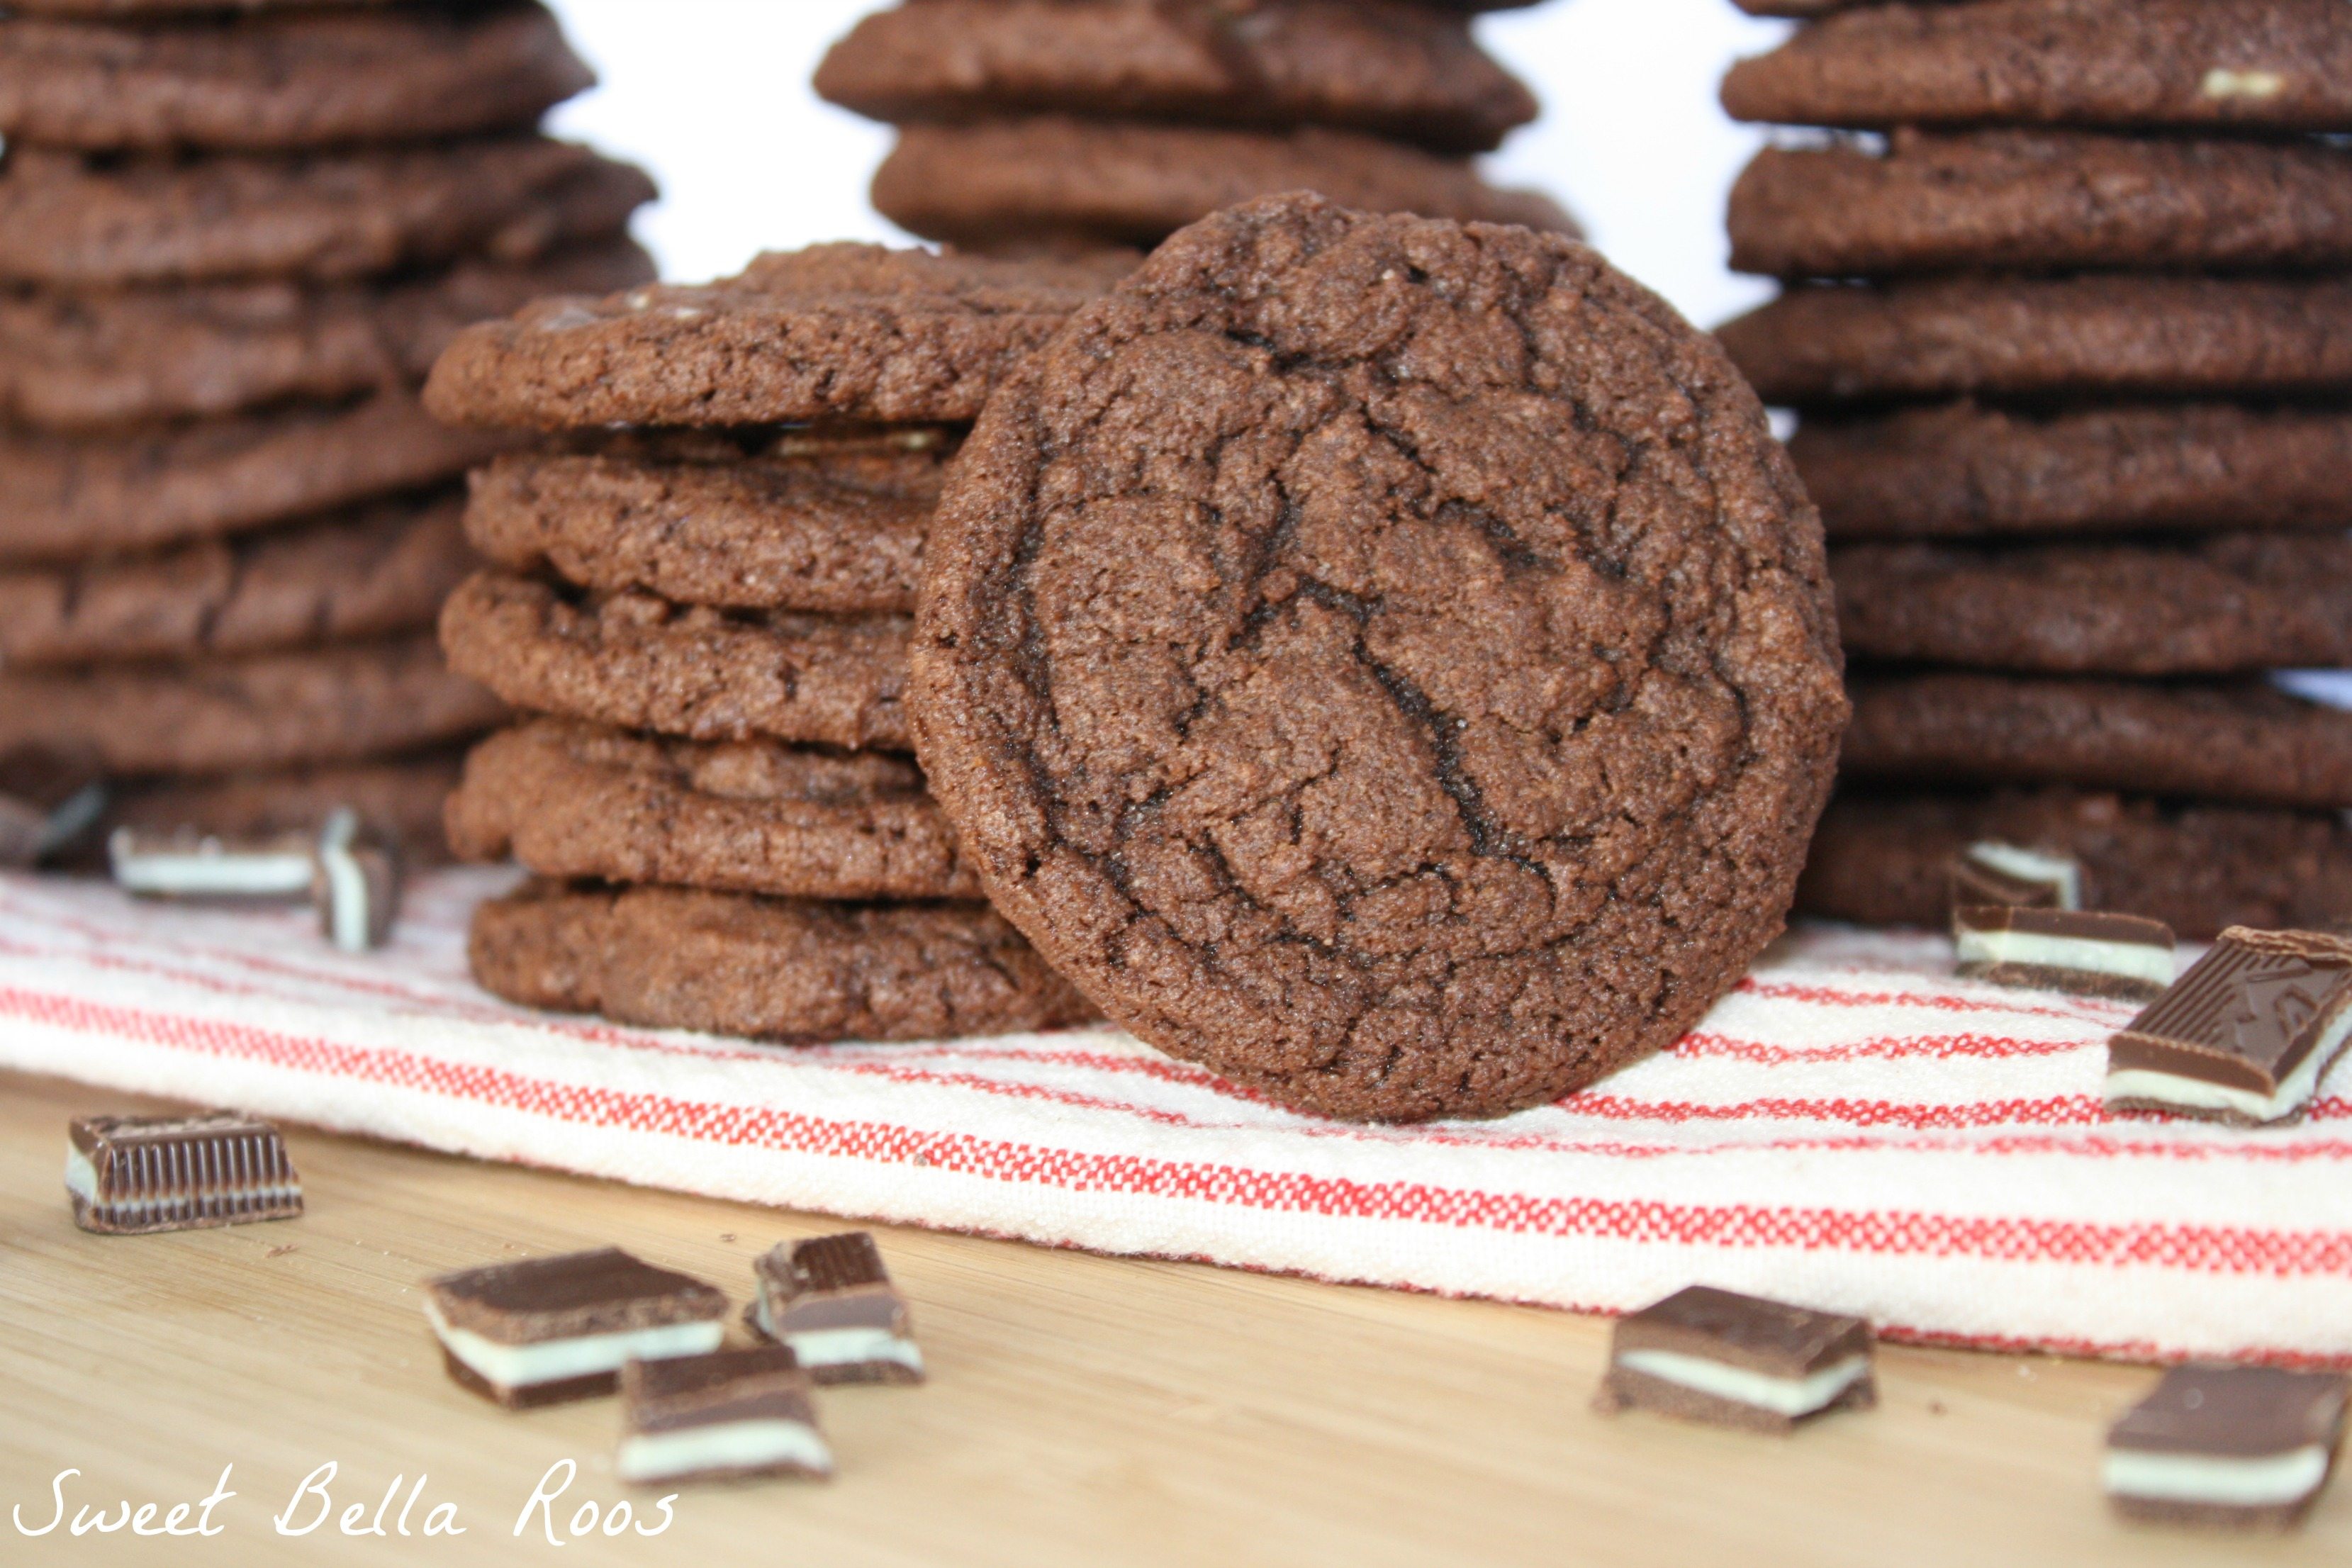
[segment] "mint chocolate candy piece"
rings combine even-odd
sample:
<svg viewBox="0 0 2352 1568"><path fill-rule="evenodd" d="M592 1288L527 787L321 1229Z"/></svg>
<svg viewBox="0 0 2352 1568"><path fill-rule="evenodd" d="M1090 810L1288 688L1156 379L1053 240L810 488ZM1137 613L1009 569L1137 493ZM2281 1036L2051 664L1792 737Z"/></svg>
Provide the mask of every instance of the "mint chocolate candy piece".
<svg viewBox="0 0 2352 1568"><path fill-rule="evenodd" d="M76 1120L70 1125L66 1182L77 1226L97 1235L137 1235L292 1218L304 1212L301 1187L277 1128L265 1121L226 1110L179 1116L140 1118L106 1116Z"/></svg>
<svg viewBox="0 0 2352 1568"><path fill-rule="evenodd" d="M2309 931L2263 931L2233 926L2158 1000L2110 1040L2105 1100L2109 1110L2154 1110L2250 1126L2276 1122L2300 1116L2352 1030L2352 941Z"/></svg>

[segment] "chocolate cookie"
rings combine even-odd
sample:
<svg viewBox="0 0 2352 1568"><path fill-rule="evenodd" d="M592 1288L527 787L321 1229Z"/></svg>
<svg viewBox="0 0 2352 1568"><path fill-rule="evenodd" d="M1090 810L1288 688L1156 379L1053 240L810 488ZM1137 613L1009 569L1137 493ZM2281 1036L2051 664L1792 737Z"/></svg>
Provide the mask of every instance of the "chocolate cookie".
<svg viewBox="0 0 2352 1568"><path fill-rule="evenodd" d="M961 126L908 125L873 180L873 206L909 231L930 238L977 247L1034 245L1045 238L1150 247L1187 224L1239 203L1282 192L1312 191L1354 209L1516 224L1573 236L1580 231L1570 216L1547 195L1489 186L1470 163L1356 133L1308 127L1287 133L1043 116Z"/></svg>
<svg viewBox="0 0 2352 1568"><path fill-rule="evenodd" d="M2085 907L2160 920L2185 940L2208 940L2227 928L2327 930L2352 919L2352 830L2338 814L2158 804L2147 799L2054 788L1975 795L1861 794L1842 790L1822 818L1798 895L1798 908L1807 913L1873 923L1946 927L1949 921L1948 862L1973 843L1997 841L2070 858L2082 867Z"/></svg>
<svg viewBox="0 0 2352 1568"><path fill-rule="evenodd" d="M2352 534L2219 533L2175 545L2030 545L1997 549L1929 544L1856 544L1832 550L1830 559L1844 647L1851 656L2037 673L2143 675L2231 674L2278 668L2352 666Z"/></svg>
<svg viewBox="0 0 2352 1568"><path fill-rule="evenodd" d="M426 393L427 407L450 423L560 429L620 424L721 426L833 420L941 422L973 418L997 378L1054 331L1071 309L1108 287L1135 263L1130 254L1014 261L838 243L758 258L740 277L710 285L641 288L598 301L550 300L459 336L436 365Z"/></svg>
<svg viewBox="0 0 2352 1568"><path fill-rule="evenodd" d="M2028 415L1960 403L1847 419L1808 416L1789 447L1832 538L1938 537L2152 530L2263 529L2340 530L2352 526L2352 414L2337 409L2253 409L2230 404L2079 408Z"/></svg>
<svg viewBox="0 0 2352 1568"><path fill-rule="evenodd" d="M849 748L911 749L903 707L909 622L904 616L827 616L681 606L642 592L575 595L545 582L485 571L460 586L444 608L440 631L452 668L485 684L515 707L706 741L766 738Z"/></svg>
<svg viewBox="0 0 2352 1568"><path fill-rule="evenodd" d="M454 479L499 449L497 438L437 426L406 391L392 390L345 407L309 408L100 437L63 437L0 428L0 570L31 562L75 560L239 532Z"/></svg>
<svg viewBox="0 0 2352 1568"><path fill-rule="evenodd" d="M709 743L645 737L564 720L538 719L493 736L474 750L446 816L449 839L461 858L484 861L512 857L540 875L837 900L980 899L980 885L959 854L953 831L925 792L922 775L908 759L873 752L835 753L762 741Z"/></svg>
<svg viewBox="0 0 2352 1568"><path fill-rule="evenodd" d="M0 281L62 288L110 289L143 283L252 279L351 279L480 254L504 262L531 261L572 240L614 237L656 190L640 171L571 144L535 136L513 136L412 148L382 148L295 156L224 155L184 161L155 156L98 161L68 153L11 147L0 170Z"/></svg>
<svg viewBox="0 0 2352 1568"><path fill-rule="evenodd" d="M2352 130L2352 37L2334 0L1980 0L1969 5L1873 5L1819 21L1769 55L1738 63L1724 81L1722 101L1734 119L1832 126L2000 122L2316 132Z"/></svg>
<svg viewBox="0 0 2352 1568"><path fill-rule="evenodd" d="M1778 931L1829 776L1845 702L1817 521L1752 395L1711 342L1580 244L1522 230L1359 214L1298 195L1222 213L1179 236L1001 388L955 463L927 549L913 692L925 771L996 904L1108 1014L1144 1038L1297 1107L1391 1121L1501 1112L1549 1100L1678 1037Z"/></svg>
<svg viewBox="0 0 2352 1568"><path fill-rule="evenodd" d="M869 458L842 465L814 458L761 458L723 463L660 461L602 455L515 454L476 473L467 519L467 534L483 555L519 573L551 569L572 584L606 592L642 590L681 604L843 614L913 613L921 552L943 464L929 453L907 453L893 465L898 472L877 484Z"/></svg>
<svg viewBox="0 0 2352 1568"><path fill-rule="evenodd" d="M460 501L446 497L423 501L393 501L231 542L209 541L153 553L0 574L0 664L19 668L131 659L222 657L316 646L433 626L442 602L477 564L463 538Z"/></svg>
<svg viewBox="0 0 2352 1568"><path fill-rule="evenodd" d="M262 283L151 289L88 295L40 293L0 297L0 417L52 430L84 430L180 418L217 416L292 400L336 400L416 381L459 329L553 291L624 287L652 276L652 262L632 240L616 239L565 249L530 262L466 261L444 272L387 285Z"/></svg>
<svg viewBox="0 0 2352 1568"><path fill-rule="evenodd" d="M936 1039L1061 1027L1090 1021L1093 1011L985 904L857 905L660 888L596 889L536 882L478 908L468 950L476 980L491 992L527 1006L601 1014L620 1022L811 1044L839 1040Z"/></svg>
<svg viewBox="0 0 2352 1568"><path fill-rule="evenodd" d="M1717 330L1722 343L1768 402L1801 405L1873 398L2077 393L2193 396L2329 395L2352 389L2352 282L2338 277L2274 279L2104 276L2053 279L1960 278L1873 286L1801 287Z"/></svg>
<svg viewBox="0 0 2352 1568"><path fill-rule="evenodd" d="M2095 679L2041 679L1967 673L1860 676L1849 683L1854 711L1843 742L1843 776L1923 784L2057 784L2293 808L2352 808L2352 713L2316 705L2260 682L2160 685Z"/></svg>
<svg viewBox="0 0 2352 1568"><path fill-rule="evenodd" d="M402 4L404 0L12 0L8 10L18 15L136 20L218 13L227 8L251 13L294 10L368 7Z"/></svg>
<svg viewBox="0 0 2352 1568"><path fill-rule="evenodd" d="M529 127L549 108L593 84L594 77L567 47L556 21L539 4L510 0L496 5L386 8L367 13L218 16L126 27L107 23L20 17L0 19L0 133L13 142L104 151L195 148L238 151L300 150L355 142L430 139Z"/></svg>
<svg viewBox="0 0 2352 1568"><path fill-rule="evenodd" d="M1286 128L1315 123L1380 134L1450 153L1486 152L1539 112L1534 95L1477 47L1462 22L1398 0L1171 0L1140 6L1123 0L912 0L867 17L828 51L814 79L819 96L881 121L961 121L1043 112Z"/></svg>
<svg viewBox="0 0 2352 1568"><path fill-rule="evenodd" d="M429 635L230 660L108 667L85 671L0 673L0 752L23 745L96 757L109 772L122 774L198 774L350 762L440 744L477 734L497 721L503 710L480 686L448 673Z"/></svg>
<svg viewBox="0 0 2352 1568"><path fill-rule="evenodd" d="M2054 271L2078 268L2220 269L2341 268L2352 259L2352 151L2330 142L2137 138L2073 132L1989 132L1958 135L1897 132L1881 154L1850 145L1761 151L1733 186L1728 218L1734 269L1789 278L1871 276L1993 269Z"/></svg>
<svg viewBox="0 0 2352 1568"><path fill-rule="evenodd" d="M103 825L169 832L185 828L232 838L262 838L288 833L315 833L340 806L354 810L370 831L396 839L405 864L438 864L449 858L441 824L443 804L460 780L460 757L453 752L438 752L404 760L186 780L155 781L116 789Z"/></svg>

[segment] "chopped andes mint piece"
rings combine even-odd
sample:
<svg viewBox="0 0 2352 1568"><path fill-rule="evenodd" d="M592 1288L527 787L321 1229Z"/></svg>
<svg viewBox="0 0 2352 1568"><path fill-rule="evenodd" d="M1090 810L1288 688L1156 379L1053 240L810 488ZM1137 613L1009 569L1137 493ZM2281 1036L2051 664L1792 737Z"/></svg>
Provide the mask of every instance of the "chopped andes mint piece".
<svg viewBox="0 0 2352 1568"><path fill-rule="evenodd" d="M2244 1125L2273 1123L2300 1116L2352 1032L2352 940L2309 931L2258 931L2233 926L2166 992L2110 1040L2105 1100L2109 1110L2165 1111Z"/></svg>
<svg viewBox="0 0 2352 1568"><path fill-rule="evenodd" d="M832 1451L818 1425L810 1376L787 1346L717 1350L706 1354L626 1363L619 1377L626 1426L615 1458L619 1477L630 1482L673 1482L783 1474L829 1479L834 1468Z"/></svg>
<svg viewBox="0 0 2352 1568"><path fill-rule="evenodd" d="M765 1338L792 1348L817 1383L921 1383L925 1376L923 1357L912 1336L908 1305L893 1286L871 1234L860 1231L778 1244L754 1263L758 1292L746 1313L746 1324Z"/></svg>
<svg viewBox="0 0 2352 1568"><path fill-rule="evenodd" d="M340 950L357 952L383 945L389 939L403 893L401 859L396 843L364 828L355 810L339 806L328 818L317 843L310 894L320 915L322 932Z"/></svg>
<svg viewBox="0 0 2352 1568"><path fill-rule="evenodd" d="M126 826L115 829L107 845L114 882L133 895L163 899L236 899L297 900L310 896L314 876L316 843L310 835L289 833L251 839L235 839L182 829L162 832Z"/></svg>
<svg viewBox="0 0 2352 1568"><path fill-rule="evenodd" d="M2126 915L2000 905L1975 905L1955 910L1954 924L1959 976L2002 984L2045 988L2145 1003L2160 996L2175 977L2175 936L2164 923Z"/></svg>
<svg viewBox="0 0 2352 1568"><path fill-rule="evenodd" d="M226 1110L179 1116L83 1118L71 1122L65 1177L76 1225L85 1231L108 1235L136 1235L291 1218L303 1213L302 1190L278 1129L266 1121Z"/></svg>
<svg viewBox="0 0 2352 1568"><path fill-rule="evenodd" d="M2104 1489L2119 1514L2147 1522L2237 1529L2285 1529L2298 1522L2326 1483L2346 1424L2347 1381L2341 1375L2254 1366L2186 1365L2168 1370L2151 1394L2117 1420L2108 1433L2103 1469Z"/></svg>
<svg viewBox="0 0 2352 1568"><path fill-rule="evenodd" d="M625 1363L705 1354L719 1348L724 1337L725 1295L693 1277L655 1267L618 1248L607 1247L489 1266L444 1275L426 1281L425 1314L443 1350L446 1372L456 1383L508 1408L526 1408L610 1393Z"/></svg>
<svg viewBox="0 0 2352 1568"><path fill-rule="evenodd" d="M38 746L25 746L0 755L0 867L30 867L65 850L104 815L109 795L102 773L93 763Z"/></svg>
<svg viewBox="0 0 2352 1568"><path fill-rule="evenodd" d="M1954 858L1950 874L1953 909L1993 905L2073 910L2082 907L2081 866L2071 858L1999 842L1976 842Z"/></svg>
<svg viewBox="0 0 2352 1568"><path fill-rule="evenodd" d="M1800 1421L1838 1408L1866 1408L1874 1405L1874 1336L1867 1321L1704 1286L1693 1286L1619 1321L1613 1334L1611 1363L1595 1405L1605 1414L1634 1407L1674 1417L1775 1434L1789 1433Z"/></svg>

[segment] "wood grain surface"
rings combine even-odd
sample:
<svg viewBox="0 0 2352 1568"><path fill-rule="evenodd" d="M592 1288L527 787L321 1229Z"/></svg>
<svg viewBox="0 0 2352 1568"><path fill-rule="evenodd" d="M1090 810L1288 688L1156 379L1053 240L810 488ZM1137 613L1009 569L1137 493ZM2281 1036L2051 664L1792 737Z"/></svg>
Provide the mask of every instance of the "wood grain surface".
<svg viewBox="0 0 2352 1568"><path fill-rule="evenodd" d="M2342 1563L2352 1561L2352 1485L2339 1480L2299 1536L2246 1540L2137 1530L2108 1517L2095 1479L2104 1425L2153 1382L2146 1369L1884 1347L1881 1408L1771 1440L1589 1410L1608 1337L1603 1321L888 1227L877 1231L934 1372L927 1387L826 1390L821 1408L840 1467L834 1483L755 1482L681 1489L664 1534L638 1536L664 1492L614 1479L615 1405L605 1399L522 1415L505 1415L447 1382L420 1316L418 1281L434 1272L525 1254L614 1243L747 1296L751 1258L778 1239L841 1228L832 1221L290 1131L310 1212L293 1222L138 1238L90 1237L73 1227L59 1180L69 1116L143 1108L108 1091L0 1073L0 1505L32 1530L51 1520L54 1476L68 1468L66 1524L38 1538L0 1520L0 1563L1001 1564L1036 1568L1143 1564L1861 1564ZM208 1540L69 1533L79 1509L200 1502L233 1466ZM280 1535L320 1514L303 1480L331 1461L331 1516L307 1535ZM567 1459L577 1473L516 1535L527 1499ZM365 1530L397 1477L382 1536L341 1534L345 1510ZM439 1504L465 1534L421 1534ZM600 1533L625 1500L631 1534ZM590 1502L597 1534L572 1537Z"/></svg>

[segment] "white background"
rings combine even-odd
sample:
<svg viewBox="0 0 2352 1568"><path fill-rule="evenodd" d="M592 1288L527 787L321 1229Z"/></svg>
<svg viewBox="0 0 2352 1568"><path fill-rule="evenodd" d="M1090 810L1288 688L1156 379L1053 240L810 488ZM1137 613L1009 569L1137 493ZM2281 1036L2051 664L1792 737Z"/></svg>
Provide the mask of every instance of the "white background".
<svg viewBox="0 0 2352 1568"><path fill-rule="evenodd" d="M903 238L866 205L866 180L889 146L889 132L816 100L807 82L826 45L885 0L551 0L604 85L557 112L553 128L641 163L661 184L666 198L639 219L639 231L672 279L699 279L737 270L754 252L831 238ZM1729 183L1759 138L1726 120L1716 104L1716 84L1733 58L1769 47L1785 26L1745 17L1726 0L1557 0L1535 9L1486 16L1477 24L1485 45L1537 89L1546 117L1515 135L1489 166L1505 182L1538 185L1569 201L1609 256L1708 327L1766 296L1768 289L1726 271L1721 205Z"/></svg>

